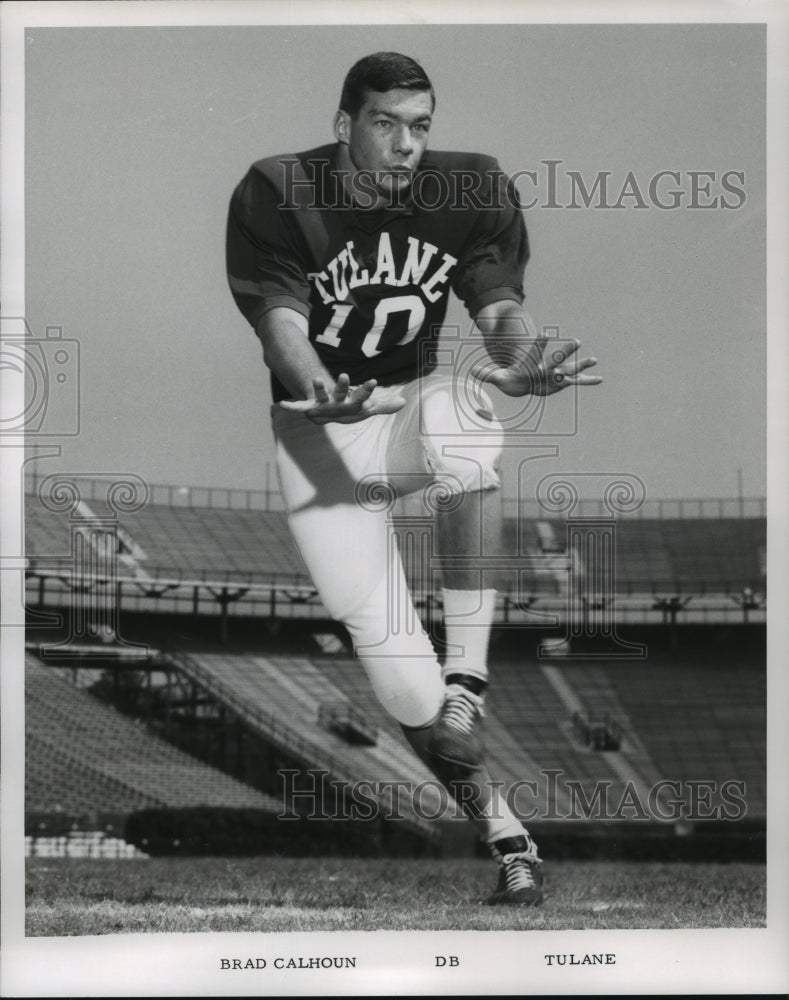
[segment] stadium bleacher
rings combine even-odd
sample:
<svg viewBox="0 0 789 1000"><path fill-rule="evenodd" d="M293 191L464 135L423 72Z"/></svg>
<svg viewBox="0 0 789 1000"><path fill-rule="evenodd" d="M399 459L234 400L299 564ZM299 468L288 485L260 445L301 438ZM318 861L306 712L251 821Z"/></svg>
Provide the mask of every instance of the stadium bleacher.
<svg viewBox="0 0 789 1000"><path fill-rule="evenodd" d="M26 809L33 811L96 812L100 811L129 812L148 806L181 806L206 805L257 808L272 812L281 811L281 802L227 776L172 746L139 724L61 677L56 669L44 666L28 653L25 664L26 732Z"/></svg>
<svg viewBox="0 0 789 1000"><path fill-rule="evenodd" d="M266 581L274 578L309 583L305 567L289 535L283 511L151 504L133 513L121 515L118 522L124 538L135 550L121 565L122 575L159 577L176 576L200 580ZM672 518L620 517L615 522L616 590L622 594L665 592L707 594L737 594L747 587L764 590L765 517L702 517ZM565 549L565 524L561 519L520 521L510 518L505 520L501 554L509 558L524 556L520 574L520 591L553 596L566 591L568 567ZM35 494L26 495L26 552L34 567L47 568L47 561L67 559L71 549L71 526L69 513L49 511ZM497 586L510 593L518 589L514 568L495 573ZM93 498L87 508L99 516L107 515L107 507Z"/></svg>
<svg viewBox="0 0 789 1000"><path fill-rule="evenodd" d="M766 523L764 519L726 518L673 519L647 522L623 518L617 524L617 579L621 589L636 590L674 590L681 593L739 592L745 587L763 590L765 581L763 554L766 544Z"/></svg>
<svg viewBox="0 0 789 1000"><path fill-rule="evenodd" d="M142 639L161 611L175 609L180 626L167 640L167 658L209 698L230 711L262 739L306 768L326 769L340 781L432 781L432 776L406 745L396 723L382 712L359 663L336 645L325 646L310 621L323 616L280 510L180 503L154 502L117 520L119 574L144 588L157 580L187 581L194 591L169 607L152 586L147 604L122 599L141 615ZM567 779L589 791L605 783L616 798L631 779L643 790L656 781L745 781L748 816L765 817L765 675L757 644L742 669L729 658L715 670L691 657L622 663L557 657L541 662L533 649L520 657L492 645L487 728L488 757L498 776L508 782L536 779L545 768L562 772L557 784L538 780L536 797L528 802L542 815L565 810ZM102 810L126 814L148 806L225 805L276 810L276 799L210 767L66 680L59 670L27 656L27 810L96 814ZM623 598L641 600L642 622L661 621L653 602L662 595L716 597L727 622L747 622L740 599L753 592L764 622L766 523L764 517L622 517L616 520L616 589ZM511 608L527 593L539 599L538 610L566 603L569 564L563 519L505 520L503 555L523 559L523 569L499 573ZM38 611L72 601L68 571L75 517L45 509L36 495L28 494L26 512L29 604ZM229 645L226 626L218 644L189 638L201 615L226 612L237 595L233 613L258 623L246 647ZM612 752L598 752L581 738L573 714L585 719L608 718L621 734L621 745ZM365 738L356 742L326 723L326 708L341 714L344 707L360 714ZM425 838L436 840L436 824L410 814L408 820ZM112 524L113 514L100 499L90 497L86 510ZM271 596L243 600L246 585L271 587ZM288 621L293 625L286 643L276 638ZM46 574L62 578L46 590ZM237 594L221 589L237 583Z"/></svg>
<svg viewBox="0 0 789 1000"><path fill-rule="evenodd" d="M649 669L634 670L624 665L607 664L597 668L616 691L633 729L649 752L661 777L667 779L714 782L743 781L749 817L766 816L766 692L764 672L745 664L740 669L728 665L700 667L695 662L653 664Z"/></svg>
<svg viewBox="0 0 789 1000"><path fill-rule="evenodd" d="M560 786L568 778L592 785L596 782L610 782L614 793L622 791L622 783L603 755L593 753L580 743L573 733L570 713L558 696L536 663L503 659L497 659L492 668L491 684L487 697L491 710L505 727L511 736L540 767L560 770L564 774Z"/></svg>
<svg viewBox="0 0 789 1000"><path fill-rule="evenodd" d="M374 720L380 731L387 732L390 736L394 750L404 760L415 762L421 772L427 773L412 752L405 747L399 725L382 710L359 662L351 657L336 657L314 658L313 662L318 671L327 675L341 688L351 703L360 708L368 719ZM488 712L486 726L486 740L487 758L501 778L510 782L526 778L536 771L536 763L512 736L491 708Z"/></svg>
<svg viewBox="0 0 789 1000"><path fill-rule="evenodd" d="M210 691L241 714L261 734L301 761L307 769L329 770L331 778L352 785L358 781L375 782L407 781L435 783L433 777L415 755L383 727L374 746L351 745L338 734L322 726L319 719L321 703L335 704L346 697L342 689L306 657L273 657L191 652L174 658L184 672L207 687ZM415 825L428 837L440 836L433 826L414 813L405 799L403 819ZM437 789L433 796L427 788L427 812L437 812L439 804Z"/></svg>
<svg viewBox="0 0 789 1000"><path fill-rule="evenodd" d="M206 571L213 571L219 580L228 573L243 578L282 575L286 577L305 576L306 572L288 532L285 515L281 512L253 511L156 506L151 506L124 516L118 521L143 553L138 562L142 570L180 573L201 578ZM44 561L48 557L69 555L71 525L69 513L53 513L30 497L26 509L26 549L28 557ZM90 508L99 514L102 504L91 500Z"/></svg>

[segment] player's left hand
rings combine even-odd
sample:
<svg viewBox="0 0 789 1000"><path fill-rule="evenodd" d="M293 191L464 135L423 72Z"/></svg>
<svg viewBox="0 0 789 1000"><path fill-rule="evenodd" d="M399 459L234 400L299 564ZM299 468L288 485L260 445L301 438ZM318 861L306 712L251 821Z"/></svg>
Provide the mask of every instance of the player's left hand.
<svg viewBox="0 0 789 1000"><path fill-rule="evenodd" d="M313 379L314 398L303 400L294 400L282 401L279 405L288 410L302 413L315 424L323 424L331 422L346 423L355 423L378 414L398 412L405 404L405 399L398 396L375 394L377 383L374 379L365 382L359 386L351 386L349 377L345 374L340 374L331 394L322 378Z"/></svg>
<svg viewBox="0 0 789 1000"><path fill-rule="evenodd" d="M535 350L530 351L528 356L508 366L500 366L491 360L476 366L472 374L484 382L493 385L509 396L519 396L532 395L545 396L553 394L569 386L596 385L602 383L603 378L597 375L583 374L598 363L594 357L580 359L573 357L580 347L580 343L574 340L555 347L544 357L545 348L550 341L546 338L540 338L535 345L539 359L535 361Z"/></svg>

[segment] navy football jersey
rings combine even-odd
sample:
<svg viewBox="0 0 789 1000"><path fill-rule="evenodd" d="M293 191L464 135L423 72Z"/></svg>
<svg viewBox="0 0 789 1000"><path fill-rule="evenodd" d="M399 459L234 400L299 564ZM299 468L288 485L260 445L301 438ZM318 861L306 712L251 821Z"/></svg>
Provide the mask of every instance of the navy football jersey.
<svg viewBox="0 0 789 1000"><path fill-rule="evenodd" d="M382 385L407 382L426 371L421 343L436 336L445 317L450 287L474 316L488 303L502 299L523 300L522 275L528 258L528 240L515 189L491 157L473 154L427 151L407 193L384 209L366 209L363 189L352 200L335 169L335 144L302 153L265 159L254 164L232 195L227 230L227 262L229 283L237 305L255 330L266 311L284 305L309 318L309 337L323 364L334 377L345 371L355 385L373 377ZM274 401L289 397L288 391L272 376Z"/></svg>

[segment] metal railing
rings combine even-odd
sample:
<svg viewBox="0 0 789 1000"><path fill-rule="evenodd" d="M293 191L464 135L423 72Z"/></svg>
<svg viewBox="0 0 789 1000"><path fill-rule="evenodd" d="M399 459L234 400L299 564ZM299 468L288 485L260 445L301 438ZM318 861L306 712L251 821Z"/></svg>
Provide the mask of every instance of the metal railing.
<svg viewBox="0 0 789 1000"><path fill-rule="evenodd" d="M273 588L289 593L291 599L302 601L317 593L311 579L303 573L262 570L258 571L218 569L206 569L150 566L146 563L144 567L145 575L116 574L115 579L126 588L135 589L145 596L147 591L163 587L239 587L262 588L266 594ZM27 558L25 571L28 577L45 578L61 581L67 588L77 584L80 577L79 571L68 565L57 566L57 557L46 555L32 555ZM94 574L91 578L86 573L85 578L100 583L101 579Z"/></svg>
<svg viewBox="0 0 789 1000"><path fill-rule="evenodd" d="M205 689L282 750L290 755L299 757L308 767L318 767L330 773L333 779L352 785L358 780L358 775L353 773L351 769L314 742L306 739L295 729L282 722L281 718L246 700L190 655L172 652L167 655L172 665ZM441 833L434 825L412 813L404 813L400 816L405 822L433 840L440 839Z"/></svg>
<svg viewBox="0 0 789 1000"><path fill-rule="evenodd" d="M151 614L172 613L231 620L238 618L277 620L296 619L302 621L327 619L329 615L317 596L307 601L293 600L293 590L284 591L273 585L252 586L239 600L223 606L215 596L216 587L206 584L185 585L146 597L128 581L120 581L118 597L119 606L125 611ZM610 615L618 623L645 624L662 622L665 614L656 602L677 595L692 598L688 606L681 609L678 619L679 623L718 622L756 624L766 621L766 600L763 593L757 593L758 600L750 602L742 585L699 585L696 589L687 584L670 587L648 580L640 590L634 584L617 590L610 607ZM527 592L500 591L494 611L494 622L499 625L549 624L545 616L557 625L566 622L570 614L568 596L556 590L536 588ZM82 596L72 592L66 579L30 576L27 581L27 605L31 627L36 625L36 616L44 612L73 609ZM417 592L413 595L423 621L428 623L440 615L442 604L431 594Z"/></svg>
<svg viewBox="0 0 789 1000"><path fill-rule="evenodd" d="M266 485L261 489L248 489L229 487L206 487L172 484L146 483L148 494L147 506L157 506L169 508L261 511L266 512L283 512L285 508L271 464L266 462L264 480ZM78 473L80 496L87 501L101 501L105 499L108 487L114 480L110 478L84 476ZM25 475L24 488L27 495L36 495L45 478L33 473ZM69 473L58 473L58 479L68 479Z"/></svg>
<svg viewBox="0 0 789 1000"><path fill-rule="evenodd" d="M753 519L766 517L766 497L708 497L704 498L667 498L645 499L636 511L618 513L616 518L630 518L650 520L697 519ZM510 519L520 518L528 520L566 519L566 514L548 509L535 498L504 498L502 502L504 517ZM611 511L603 499L578 499L571 512L574 518L589 517L612 517Z"/></svg>
<svg viewBox="0 0 789 1000"><path fill-rule="evenodd" d="M271 463L265 463L264 486L261 490L226 487L203 487L186 485L147 483L148 495L147 505L171 508L284 512L284 504ZM766 514L766 497L735 497L673 498L645 499L638 509L618 516L650 519L733 518L764 518ZM535 520L562 518L563 514L550 510L535 497L502 497L502 511L506 518L520 517ZM102 501L113 479L84 477L80 474L79 479L81 496L87 500ZM611 515L603 499L579 499L572 511L575 518ZM43 480L33 473L25 476L25 494L36 495ZM421 502L418 495L400 502L406 508Z"/></svg>

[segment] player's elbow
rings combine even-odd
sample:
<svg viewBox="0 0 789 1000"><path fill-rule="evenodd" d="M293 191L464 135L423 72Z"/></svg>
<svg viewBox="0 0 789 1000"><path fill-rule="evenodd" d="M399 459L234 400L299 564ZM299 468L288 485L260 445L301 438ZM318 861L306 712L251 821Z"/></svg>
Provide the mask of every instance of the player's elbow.
<svg viewBox="0 0 789 1000"><path fill-rule="evenodd" d="M476 325L483 334L490 334L498 332L504 325L509 328L515 320L523 323L524 309L516 300L504 299L489 304L479 311L474 319Z"/></svg>
<svg viewBox="0 0 789 1000"><path fill-rule="evenodd" d="M258 336L261 343L264 364L269 370L273 370L274 366L274 358L271 346L267 342L265 338L258 333Z"/></svg>
<svg viewBox="0 0 789 1000"><path fill-rule="evenodd" d="M255 331L262 344L264 360L269 368L274 368L282 354L287 352L289 347L294 347L300 338L308 339L308 322L304 316L292 309L278 307L266 311L255 324Z"/></svg>

